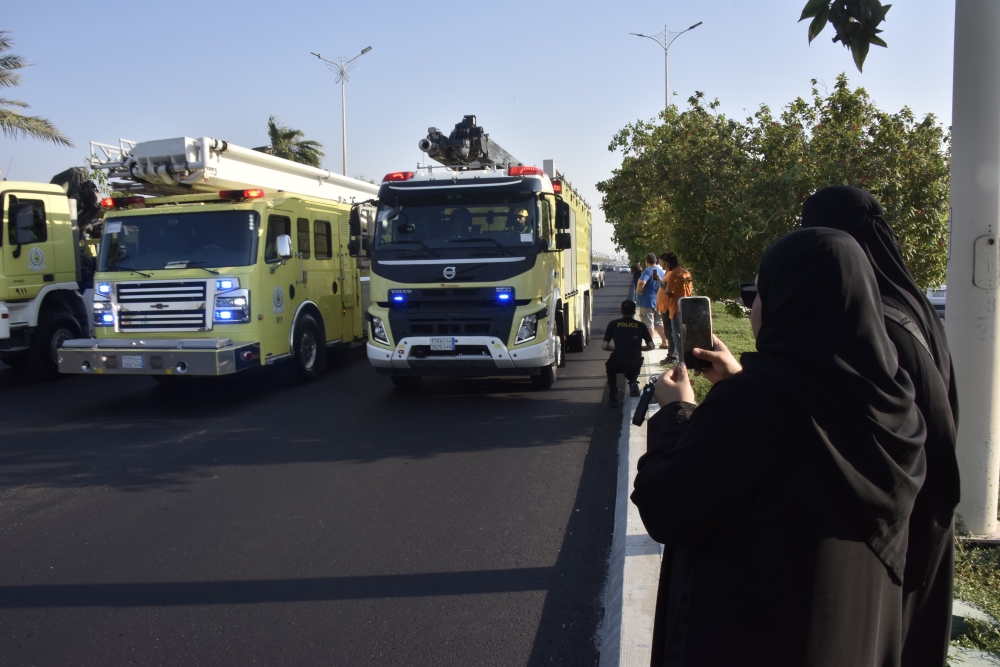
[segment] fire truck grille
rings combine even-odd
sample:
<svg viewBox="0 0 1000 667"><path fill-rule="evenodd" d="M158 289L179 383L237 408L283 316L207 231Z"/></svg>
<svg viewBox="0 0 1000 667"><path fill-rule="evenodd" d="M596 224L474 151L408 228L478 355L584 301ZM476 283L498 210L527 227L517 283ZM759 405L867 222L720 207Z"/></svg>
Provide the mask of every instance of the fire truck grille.
<svg viewBox="0 0 1000 667"><path fill-rule="evenodd" d="M118 283L117 288L119 331L190 331L207 329L206 286L205 281L150 281L138 283Z"/></svg>

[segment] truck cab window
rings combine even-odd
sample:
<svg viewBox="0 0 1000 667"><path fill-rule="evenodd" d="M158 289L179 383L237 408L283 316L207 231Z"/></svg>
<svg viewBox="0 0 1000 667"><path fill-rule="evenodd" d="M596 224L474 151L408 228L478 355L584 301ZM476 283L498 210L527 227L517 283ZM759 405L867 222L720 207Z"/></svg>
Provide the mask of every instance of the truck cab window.
<svg viewBox="0 0 1000 667"><path fill-rule="evenodd" d="M314 222L315 259L332 259L332 251L330 242L331 234L331 222L318 220Z"/></svg>
<svg viewBox="0 0 1000 667"><path fill-rule="evenodd" d="M18 204L31 204L33 217L32 230L34 237L32 243L41 243L47 241L47 231L45 210L43 201L37 200L31 200L18 198ZM8 221L8 240L11 246L16 245L16 231L13 222L10 218L10 208L8 199L7 215Z"/></svg>
<svg viewBox="0 0 1000 667"><path fill-rule="evenodd" d="M274 215L270 215L268 221L267 238L265 248L265 262L275 262L279 260L276 248L276 240L282 234L291 236L291 221L289 217Z"/></svg>
<svg viewBox="0 0 1000 667"><path fill-rule="evenodd" d="M299 218L297 221L298 247L303 259L310 259L310 229L309 220L305 218Z"/></svg>

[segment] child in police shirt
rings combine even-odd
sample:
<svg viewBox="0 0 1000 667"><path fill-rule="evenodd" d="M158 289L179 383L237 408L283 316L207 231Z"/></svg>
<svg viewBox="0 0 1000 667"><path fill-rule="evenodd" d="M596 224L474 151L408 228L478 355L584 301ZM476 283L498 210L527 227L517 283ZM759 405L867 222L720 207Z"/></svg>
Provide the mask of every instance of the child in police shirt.
<svg viewBox="0 0 1000 667"><path fill-rule="evenodd" d="M624 300L621 305L622 318L613 321L608 324L601 347L604 351L613 350L606 364L610 395L608 407L618 406L617 378L618 373L624 374L629 384L631 396L639 396L638 375L643 364L642 349L651 350L655 348L648 327L642 322L634 319L636 303L630 300Z"/></svg>

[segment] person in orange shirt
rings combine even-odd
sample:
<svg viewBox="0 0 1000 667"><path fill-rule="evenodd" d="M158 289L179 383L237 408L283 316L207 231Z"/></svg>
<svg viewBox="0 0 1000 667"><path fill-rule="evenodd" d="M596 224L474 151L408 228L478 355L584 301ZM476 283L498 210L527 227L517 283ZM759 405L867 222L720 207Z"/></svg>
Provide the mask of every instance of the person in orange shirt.
<svg viewBox="0 0 1000 667"><path fill-rule="evenodd" d="M674 360L678 357L675 347L674 340L669 319L670 300L667 296L666 282L669 271L665 258L670 254L665 252L659 256L658 263L663 272L663 280L658 279L658 287L656 305L656 310L660 314L664 329L667 334L666 339L668 347L667 359Z"/></svg>
<svg viewBox="0 0 1000 667"><path fill-rule="evenodd" d="M690 271L680 266L676 255L668 252L663 254L660 258L665 265L666 271L662 292L664 292L666 311L669 319L673 342L674 354L664 359L665 364L675 363L679 361L681 347L680 334L680 319L678 315L678 302L681 297L693 296L693 286Z"/></svg>

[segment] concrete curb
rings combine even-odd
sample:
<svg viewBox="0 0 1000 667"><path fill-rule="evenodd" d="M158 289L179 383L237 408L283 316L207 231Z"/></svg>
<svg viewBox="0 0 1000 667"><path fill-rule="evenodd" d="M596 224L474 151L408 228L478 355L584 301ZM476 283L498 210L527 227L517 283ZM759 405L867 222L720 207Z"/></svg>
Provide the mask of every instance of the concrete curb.
<svg viewBox="0 0 1000 667"><path fill-rule="evenodd" d="M650 664L652 631L662 548L646 534L637 510L629 500L638 460L645 451L646 426L636 427L630 422L638 399L627 397L627 387L626 398L623 402L622 425L619 443L619 456L614 529L605 598L605 612L601 638L600 667L646 667ZM649 375L662 372L658 361L666 356L666 351L657 350L644 353L644 365L640 375L640 384L644 384ZM648 417L655 412L656 406L652 404Z"/></svg>

